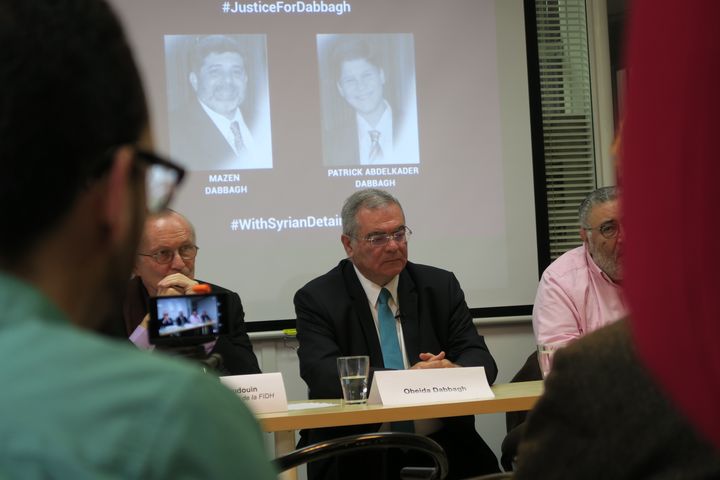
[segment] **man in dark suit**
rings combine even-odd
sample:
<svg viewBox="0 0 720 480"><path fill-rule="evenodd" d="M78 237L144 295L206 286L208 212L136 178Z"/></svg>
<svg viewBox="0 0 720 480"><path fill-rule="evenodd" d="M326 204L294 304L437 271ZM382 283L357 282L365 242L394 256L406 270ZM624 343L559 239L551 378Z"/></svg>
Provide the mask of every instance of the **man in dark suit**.
<svg viewBox="0 0 720 480"><path fill-rule="evenodd" d="M686 480L720 478L720 455L706 440L701 438L686 418L681 414L657 385L637 356L628 322L623 320L596 331L576 341L556 354L552 370L545 383L545 392L528 416L523 440L519 447L516 479L611 479L615 480L645 478Z"/></svg>
<svg viewBox="0 0 720 480"><path fill-rule="evenodd" d="M178 316L175 321L175 322L177 326L184 326L188 321L187 317L185 316L184 312L180 311Z"/></svg>
<svg viewBox="0 0 720 480"><path fill-rule="evenodd" d="M332 270L310 282L298 291L294 299L297 318L297 335L299 342L300 373L308 386L310 399L342 397L336 362L338 356L366 355L370 357L371 373L378 369L397 368L447 368L469 366L484 366L490 384L496 379L496 365L482 338L477 333L458 281L451 272L428 266L409 263L407 259L407 238L411 233L399 202L387 192L376 190L361 190L349 197L342 208L343 232L341 240L348 257ZM475 430L473 416L415 422L415 432L427 434L443 446L450 461L450 478L459 478L499 471L497 459ZM314 462L308 466L309 478L364 478L377 467L369 467L373 459L364 453L362 460L335 462ZM301 445L349 434L377 431L381 424L304 431ZM383 328L384 315L379 314L378 299L385 296L395 318L389 330ZM380 478L383 472L390 478L397 478L397 469L406 463L402 459L398 462L391 460L379 471ZM394 363L387 342L395 342L399 355L399 365Z"/></svg>
<svg viewBox="0 0 720 480"><path fill-rule="evenodd" d="M251 132L246 123L241 107L245 101L248 84L248 72L244 53L236 41L230 37L219 35L213 35L197 39L191 53L191 70L188 79L196 98L170 116L170 153L194 170L242 169L272 168L272 159L257 149Z"/></svg>
<svg viewBox="0 0 720 480"><path fill-rule="evenodd" d="M141 348L147 346L147 328L148 300L149 296L182 295L194 293L192 288L199 283L194 277L194 268L197 251L195 231L189 221L182 215L170 209L147 218L134 270L135 276L130 282L123 309L124 328L123 335L127 336ZM220 335L210 351L221 355L223 361L222 374L244 374L261 373L244 325L244 312L240 298L237 293L216 285L209 284L213 292L227 294L228 312L233 332L229 335ZM204 356L205 351L199 352Z"/></svg>

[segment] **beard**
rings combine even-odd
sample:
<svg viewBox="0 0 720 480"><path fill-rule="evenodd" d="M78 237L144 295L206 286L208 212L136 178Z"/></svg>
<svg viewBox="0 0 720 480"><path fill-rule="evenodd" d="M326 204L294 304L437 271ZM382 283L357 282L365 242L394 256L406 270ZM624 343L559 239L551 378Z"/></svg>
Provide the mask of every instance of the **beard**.
<svg viewBox="0 0 720 480"><path fill-rule="evenodd" d="M616 282L620 282L622 279L622 267L620 262L616 253L606 254L601 250L591 246L590 249L590 254L597 266L611 279Z"/></svg>
<svg viewBox="0 0 720 480"><path fill-rule="evenodd" d="M145 219L144 200L138 195L133 196L132 214L127 235L124 242L113 251L109 252L105 270L101 276L97 291L101 292L95 297L93 308L93 317L87 319L87 323L82 327L113 336L119 335L122 329L122 336L126 336L124 331L123 308L139 242Z"/></svg>

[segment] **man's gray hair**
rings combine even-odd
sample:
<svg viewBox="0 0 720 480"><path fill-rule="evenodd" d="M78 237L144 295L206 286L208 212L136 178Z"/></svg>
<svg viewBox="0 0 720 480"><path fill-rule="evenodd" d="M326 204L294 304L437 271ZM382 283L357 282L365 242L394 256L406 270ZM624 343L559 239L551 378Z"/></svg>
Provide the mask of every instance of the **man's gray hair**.
<svg viewBox="0 0 720 480"><path fill-rule="evenodd" d="M593 191L584 199L579 208L579 221L582 228L590 228L591 226L587 223L590 213L594 206L618 199L617 198L617 188L614 186L608 186L599 188Z"/></svg>
<svg viewBox="0 0 720 480"><path fill-rule="evenodd" d="M373 210L391 205L397 205L402 211L402 207L397 199L389 193L385 191L377 189L365 189L356 192L346 199L342 208L341 215L344 234L352 238L355 234L358 227L356 217L358 211L362 208Z"/></svg>

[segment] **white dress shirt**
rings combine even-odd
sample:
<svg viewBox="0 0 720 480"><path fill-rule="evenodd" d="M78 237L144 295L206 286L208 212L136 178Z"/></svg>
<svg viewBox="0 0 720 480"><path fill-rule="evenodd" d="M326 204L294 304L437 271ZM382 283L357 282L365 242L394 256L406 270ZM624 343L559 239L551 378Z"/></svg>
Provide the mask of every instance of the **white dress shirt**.
<svg viewBox="0 0 720 480"><path fill-rule="evenodd" d="M392 110L388 102L384 100L385 110L377 125L371 126L360 114L356 114L356 119L358 135L359 153L360 162L362 165L385 164L395 163L393 160L394 155L393 148L393 115ZM374 161L370 161L371 144L372 146L370 131L378 131L380 134L378 141L383 153L382 157Z"/></svg>
<svg viewBox="0 0 720 480"><path fill-rule="evenodd" d="M216 112L200 101L200 105L221 133L229 145L238 157L246 157L249 163L254 163L256 156L256 149L253 138L243 118L242 113L239 108L236 108L234 116L230 119ZM237 151L235 145L235 136L231 128L232 122L238 122L244 147L247 151L246 155Z"/></svg>

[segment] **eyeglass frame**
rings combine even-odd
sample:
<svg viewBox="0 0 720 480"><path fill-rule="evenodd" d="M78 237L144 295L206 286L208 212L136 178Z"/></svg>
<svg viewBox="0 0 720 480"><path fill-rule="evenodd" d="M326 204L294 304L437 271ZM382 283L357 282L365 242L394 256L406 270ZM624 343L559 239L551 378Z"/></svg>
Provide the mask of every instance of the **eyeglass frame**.
<svg viewBox="0 0 720 480"><path fill-rule="evenodd" d="M621 227L619 222L615 220L609 220L602 223L597 227L583 227L584 230L589 231L597 230L604 238L610 240L616 238L620 231ZM610 234L605 233L607 229L612 227L616 227L614 233Z"/></svg>
<svg viewBox="0 0 720 480"><path fill-rule="evenodd" d="M159 165L174 172L176 176L174 183L169 190L162 202L153 208L148 205L149 200L146 182L146 210L151 214L160 212L167 208L172 199L177 188L182 182L186 173L184 168L170 160L160 156L152 152L135 146L131 144L124 144L111 147L106 150L99 160L91 163L88 167L84 176L86 187L104 175L112 164L115 152L120 148L126 146L130 146L133 150L133 160L136 162L141 162L150 167ZM148 181L148 171L145 172L145 182Z"/></svg>
<svg viewBox="0 0 720 480"><path fill-rule="evenodd" d="M176 177L174 185L172 185L167 193L165 198L162 203L152 208L148 205L148 213L156 213L162 211L167 208L173 197L176 190L183 180L185 176L185 169L172 161L147 150L135 148L134 153L134 158L144 163L148 166L161 166L169 170L174 171ZM147 203L147 196L148 192L146 192L146 205ZM148 173L146 172L146 182Z"/></svg>
<svg viewBox="0 0 720 480"><path fill-rule="evenodd" d="M157 264L162 265L168 265L172 263L175 257L176 252L183 260L192 260L196 258L199 247L193 244L188 245L183 245L175 249L171 249L165 248L159 250L153 253L145 254L147 253L137 253L138 256L142 256L152 258ZM181 250L185 248L190 248L194 251L194 255L186 257L182 255ZM161 261L157 258L161 253L168 252L172 254L167 261Z"/></svg>
<svg viewBox="0 0 720 480"><path fill-rule="evenodd" d="M371 234L361 238L357 237L351 237L357 240L362 240L367 242L374 247L384 247L389 243L391 239L397 243L406 243L408 239L413 233L411 229L405 225L403 225L392 233L381 233ZM402 232L401 239L396 237ZM380 239L381 243L375 243Z"/></svg>

